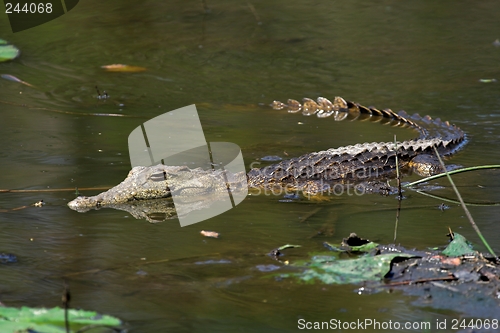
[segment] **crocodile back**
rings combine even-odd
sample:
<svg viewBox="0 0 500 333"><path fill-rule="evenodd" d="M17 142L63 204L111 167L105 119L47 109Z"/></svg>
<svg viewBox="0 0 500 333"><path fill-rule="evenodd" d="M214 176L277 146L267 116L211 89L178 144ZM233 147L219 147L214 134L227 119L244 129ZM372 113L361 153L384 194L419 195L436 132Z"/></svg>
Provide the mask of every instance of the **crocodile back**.
<svg viewBox="0 0 500 333"><path fill-rule="evenodd" d="M307 98L301 103L295 100L288 100L286 104L275 100L271 106L275 109L285 109L293 113L301 111L306 116L315 114L321 118L332 117L336 121L360 119L370 119L394 126L410 127L418 131L419 136L415 139L398 142L379 142L365 143L329 149L324 151L310 153L259 169L253 169L248 173L249 185L253 187L269 187L289 185L298 190L311 185L311 182L356 182L382 178L395 174L397 156L400 168L404 168L415 156L423 154L434 154L434 145L442 156L453 154L465 144L465 134L461 129L447 122L416 114L412 116L403 111L396 113L389 109L380 110L373 107L366 107L354 102L346 101L340 97L336 97L333 102L321 97L316 102Z"/></svg>

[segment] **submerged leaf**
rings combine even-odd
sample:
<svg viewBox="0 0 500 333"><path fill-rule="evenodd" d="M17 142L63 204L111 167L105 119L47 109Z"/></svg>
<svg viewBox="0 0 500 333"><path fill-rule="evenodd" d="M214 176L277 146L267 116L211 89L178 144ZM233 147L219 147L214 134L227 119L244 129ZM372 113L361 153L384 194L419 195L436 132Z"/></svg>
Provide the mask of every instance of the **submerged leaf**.
<svg viewBox="0 0 500 333"><path fill-rule="evenodd" d="M61 333L66 332L65 327L65 320L64 309L57 307L51 309L22 307L23 308L4 307L0 307L0 332L17 332L34 331L46 333ZM72 332L89 325L111 327L115 327L121 325L121 321L114 317L106 315L101 315L93 311L89 311L70 309L68 311L68 318Z"/></svg>
<svg viewBox="0 0 500 333"><path fill-rule="evenodd" d="M18 57L20 53L20 50L16 47L15 46L10 44L6 41L2 39L0 39L0 62L2 62L12 60Z"/></svg>
<svg viewBox="0 0 500 333"><path fill-rule="evenodd" d="M402 253L392 253L373 256L364 256L356 259L344 260L337 260L332 256L314 256L309 264L308 269L301 273L293 274L288 274L288 276L293 275L306 282L312 282L316 280L320 281L326 284L353 284L362 282L382 279L390 270L392 260L397 257L409 258L414 256Z"/></svg>

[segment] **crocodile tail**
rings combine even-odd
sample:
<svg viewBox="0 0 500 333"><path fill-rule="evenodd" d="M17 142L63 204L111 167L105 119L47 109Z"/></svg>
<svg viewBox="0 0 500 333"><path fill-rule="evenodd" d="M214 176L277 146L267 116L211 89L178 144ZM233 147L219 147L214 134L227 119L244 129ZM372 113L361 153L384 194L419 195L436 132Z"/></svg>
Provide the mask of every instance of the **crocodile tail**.
<svg viewBox="0 0 500 333"><path fill-rule="evenodd" d="M285 108L290 112L294 113L300 111L307 116L315 114L319 117L323 118L332 116L336 121L341 121L345 119L352 120L368 120L389 124L393 126L409 127L417 130L420 134L418 138L400 143L407 149L423 152L432 150L432 146L437 146L441 154L446 155L452 154L461 148L466 141L465 133L458 127L447 122L443 122L439 118L433 119L429 116L421 116L417 114L410 116L404 111L395 112L389 109L385 109L381 110L374 107L367 107L355 102L347 101L340 97L335 97L333 102L320 96L316 101L308 98L304 98L302 103L292 99L289 99L286 104L275 100L271 105L275 109L280 110Z"/></svg>
<svg viewBox="0 0 500 333"><path fill-rule="evenodd" d="M465 133L460 128L453 124L451 124L447 121L443 121L439 118L433 119L429 115L421 116L417 113L410 116L404 111L400 111L399 115L407 119L423 124L421 127L425 126L425 130L427 131L427 136L422 140L416 140L419 141L426 141L425 139L430 142L435 141L435 145L438 149L441 155L449 155L454 153L462 148L467 143L467 139Z"/></svg>
<svg viewBox="0 0 500 333"><path fill-rule="evenodd" d="M326 98L322 97L318 97L316 101L305 97L301 103L296 100L290 99L285 103L278 101L274 101L270 106L277 110L287 109L288 112L295 113L301 111L303 115L309 116L315 114L320 118L333 117L335 121L350 120L369 120L400 127L410 127L416 130L420 133L420 138L425 138L429 136L427 130L415 122L389 109L385 109L381 110L374 107L367 107L355 102L345 100L341 97L336 97L332 102Z"/></svg>

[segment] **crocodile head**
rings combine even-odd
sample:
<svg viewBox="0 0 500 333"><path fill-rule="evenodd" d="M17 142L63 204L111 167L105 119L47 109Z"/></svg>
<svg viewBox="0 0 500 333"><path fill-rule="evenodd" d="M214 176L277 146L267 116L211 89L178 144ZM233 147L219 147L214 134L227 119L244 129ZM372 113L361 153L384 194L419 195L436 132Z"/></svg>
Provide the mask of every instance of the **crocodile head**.
<svg viewBox="0 0 500 333"><path fill-rule="evenodd" d="M231 174L222 170L204 170L200 168L191 169L186 166L167 166L160 164L159 165L148 167L139 166L132 169L125 180L116 186L107 191L91 197L84 196L80 196L68 203L68 206L72 209L80 212L84 212L90 209L120 204L142 200L168 198L174 195L186 203L208 193L226 193L230 183L238 183L242 181L242 176L246 182L246 176L244 173L238 174Z"/></svg>

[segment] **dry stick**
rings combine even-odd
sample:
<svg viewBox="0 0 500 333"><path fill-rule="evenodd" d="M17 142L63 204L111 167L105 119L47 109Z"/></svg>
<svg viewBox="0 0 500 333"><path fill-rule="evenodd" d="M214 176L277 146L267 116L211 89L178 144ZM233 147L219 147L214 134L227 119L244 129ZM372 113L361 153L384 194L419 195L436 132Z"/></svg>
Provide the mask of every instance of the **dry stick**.
<svg viewBox="0 0 500 333"><path fill-rule="evenodd" d="M441 166L446 174L447 177L452 187L453 188L462 207L473 228L483 242L483 243L490 253L496 258L497 256L491 248L483 236L481 232L474 221L472 216L466 206L460 194L451 177L449 173L446 169L446 167L444 163L441 158L440 154L435 146L433 146L434 150L439 161Z"/></svg>
<svg viewBox="0 0 500 333"><path fill-rule="evenodd" d="M396 138L396 135L394 135L394 140L396 155L395 153L396 171L397 178L398 194L400 199L402 198L402 194L401 183L400 174L399 170L398 157L397 153L398 149Z"/></svg>
<svg viewBox="0 0 500 333"><path fill-rule="evenodd" d="M62 189L42 189L24 190L2 189L0 189L0 193L28 193L51 192L60 192L75 191L75 188L64 188ZM26 206L22 206L9 209L0 209L0 212L3 212L16 211L24 209L35 206L33 203L32 205ZM96 187L92 188L82 188L79 190L107 190L111 188L112 187ZM76 188L77 196L78 194L78 188Z"/></svg>
<svg viewBox="0 0 500 333"><path fill-rule="evenodd" d="M28 193L49 192L58 192L71 191L75 191L75 188L65 188L61 189L39 189L25 190L5 189L0 189L0 193ZM106 186L108 187L96 187L82 188L78 188L79 192L81 190L85 191L98 190L107 190L111 188L112 187Z"/></svg>
<svg viewBox="0 0 500 333"><path fill-rule="evenodd" d="M399 222L401 208L402 198L400 195L398 198L398 205L396 215L396 219L394 231L394 240L392 241L396 242L397 235L397 231Z"/></svg>
<svg viewBox="0 0 500 333"><path fill-rule="evenodd" d="M414 280L410 280L394 282L388 283L381 286L385 287L388 287L404 285L408 285L413 284L430 282L435 281L452 281L457 280L459 279L452 275L451 276L441 277L425 278Z"/></svg>
<svg viewBox="0 0 500 333"><path fill-rule="evenodd" d="M16 207L9 210L14 211L16 211L24 209L31 207L33 207L32 205L28 206L24 205L25 206Z"/></svg>

